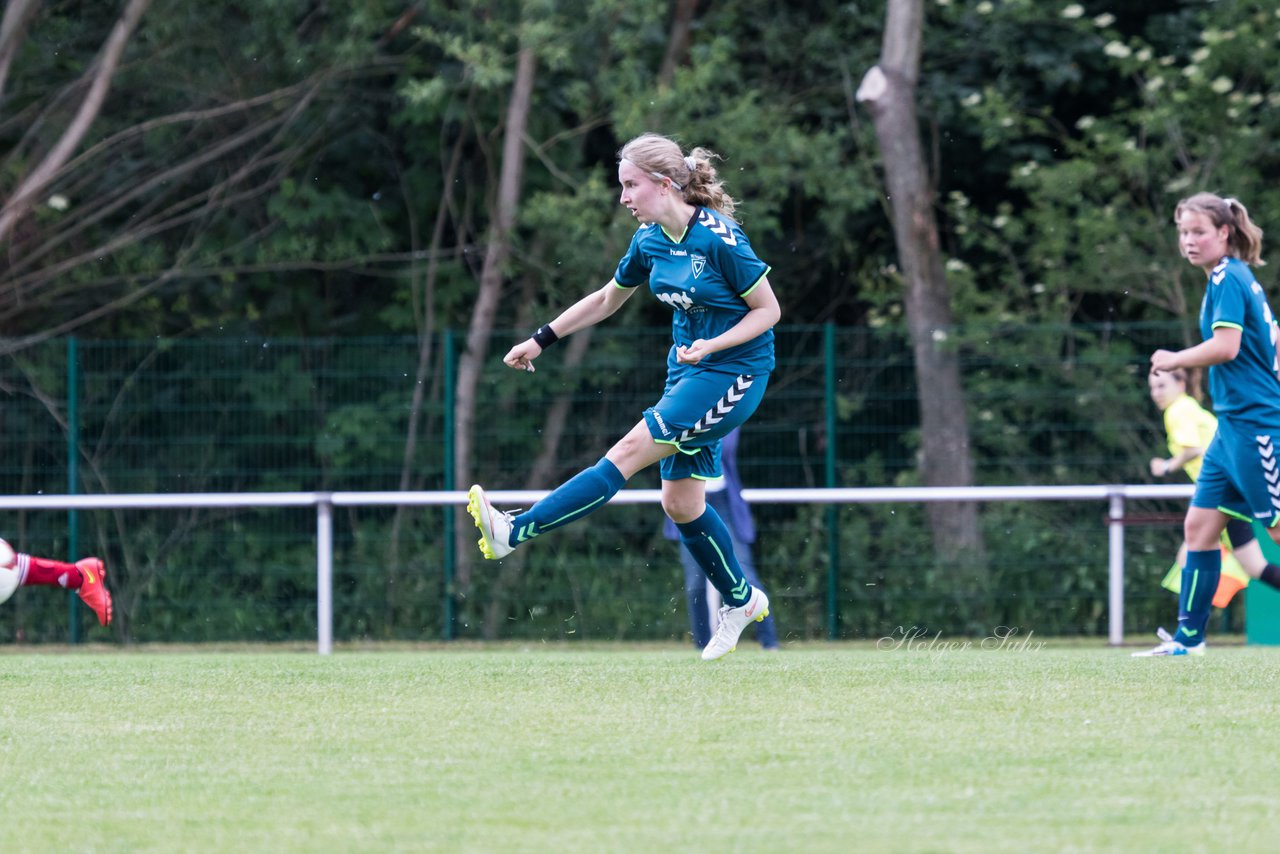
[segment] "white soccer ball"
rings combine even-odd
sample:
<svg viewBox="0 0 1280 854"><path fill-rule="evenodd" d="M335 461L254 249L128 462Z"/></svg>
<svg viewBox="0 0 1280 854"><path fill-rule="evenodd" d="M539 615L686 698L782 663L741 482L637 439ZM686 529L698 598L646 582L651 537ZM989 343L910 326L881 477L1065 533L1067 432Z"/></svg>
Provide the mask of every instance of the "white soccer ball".
<svg viewBox="0 0 1280 854"><path fill-rule="evenodd" d="M0 603L7 601L17 589L20 582L20 573L17 568L17 556L11 546L5 541L0 538Z"/></svg>

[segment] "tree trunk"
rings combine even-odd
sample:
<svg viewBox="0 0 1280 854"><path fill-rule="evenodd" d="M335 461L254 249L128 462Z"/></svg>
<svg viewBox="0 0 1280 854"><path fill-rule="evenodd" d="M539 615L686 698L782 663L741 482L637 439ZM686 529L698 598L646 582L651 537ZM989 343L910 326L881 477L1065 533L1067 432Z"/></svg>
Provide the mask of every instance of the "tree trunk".
<svg viewBox="0 0 1280 854"><path fill-rule="evenodd" d="M921 475L926 486L960 486L973 484L973 467L958 355L946 340L954 322L933 207L934 193L925 165L915 104L924 22L923 0L889 0L880 62L866 73L856 97L870 109L882 156L896 242L905 284L904 306L913 347L921 420ZM931 502L927 507L936 555L961 555L972 567L972 581L981 585L985 580L985 550L976 503Z"/></svg>
<svg viewBox="0 0 1280 854"><path fill-rule="evenodd" d="M516 219L520 197L524 160L524 140L531 103L536 61L532 48L524 47L519 51L516 72L507 113L500 180L490 225L486 254L480 277L479 289L472 314L464 350L459 359L454 407L455 433L454 473L457 488L467 489L471 480L471 461L473 452L476 393L503 287L505 267L510 254L510 236ZM456 536L458 561L456 577L460 589L465 591L469 585L471 567L477 555L470 525L459 525Z"/></svg>
<svg viewBox="0 0 1280 854"><path fill-rule="evenodd" d="M676 6L669 35L667 47L658 76L659 87L668 87L672 84L675 69L688 61L691 25L696 11L698 0L677 0Z"/></svg>
<svg viewBox="0 0 1280 854"><path fill-rule="evenodd" d="M40 0L9 0L0 27L0 97L2 97L7 79L9 69L26 32L26 28L31 18L40 6Z"/></svg>
<svg viewBox="0 0 1280 854"><path fill-rule="evenodd" d="M80 143L99 113L124 49L132 33L151 0L129 0L124 11L112 30L94 63L86 75L88 90L69 126L47 155L21 182L0 211L0 242L6 241L11 235L18 220L30 210L34 199L46 189Z"/></svg>
<svg viewBox="0 0 1280 854"><path fill-rule="evenodd" d="M542 431L542 444L522 487L525 491L550 488L560 444L567 426L573 400L573 390L566 390L548 407ZM507 614L507 604L503 595L515 585L523 574L526 552L516 551L504 561L486 606L482 634L485 640L496 640L501 625ZM563 364L565 370L576 370L586 359L594 329L588 328L575 333L568 339Z"/></svg>
<svg viewBox="0 0 1280 854"><path fill-rule="evenodd" d="M414 385L411 396L399 484L399 491L407 491L413 488L414 461L417 453L418 437L422 411L428 398L427 387L432 371L432 357L436 344L436 325L435 287L438 275L439 253L443 244L450 205L442 198L432 230L430 249L421 296L421 316L418 329L419 350ZM421 512L421 508L397 505L388 536L388 566L401 567L400 535L407 512ZM461 162L466 135L460 133L453 147L442 181L443 197L449 197ZM389 617L395 603L395 592L389 584L386 604ZM412 230L414 252L418 250L415 226ZM412 198L406 186L405 197ZM417 265L414 261L415 279Z"/></svg>

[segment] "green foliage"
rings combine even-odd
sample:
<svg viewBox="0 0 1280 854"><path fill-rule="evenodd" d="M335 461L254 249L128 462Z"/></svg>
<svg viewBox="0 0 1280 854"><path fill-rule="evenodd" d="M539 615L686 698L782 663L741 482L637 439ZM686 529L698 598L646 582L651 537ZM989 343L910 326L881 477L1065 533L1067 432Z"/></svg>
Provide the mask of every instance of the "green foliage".
<svg viewBox="0 0 1280 854"><path fill-rule="evenodd" d="M175 222L148 238L89 260L64 243L28 263L76 262L68 272L81 288L26 318L35 325L101 300L102 289L160 277L178 256L197 270L166 282L160 300L140 300L95 323L94 334L108 337L220 328L260 335L364 334L421 329L423 258L437 220L444 225L431 298L437 328L466 326L499 171L499 142L518 50L528 46L537 58L517 252L508 270L510 284L556 306L608 275L624 240L626 218L609 214L615 151L632 134L655 129L715 150L754 244L771 265L788 321L849 323L893 315L900 291L869 124L851 96L861 75L878 57L884 5L747 2L706 6L692 22L688 56L665 82L657 78L670 39L668 7L605 0L541 3L482 0L406 8L378 0L342 10L291 0L254 4L216 0L212 8L153 7L136 34L92 142L129 133L76 168L60 185L69 209L40 208L36 220L50 237L80 228L80 245L104 244L140 215L214 192L229 204L192 234ZM1237 1L1212 4L1146 3L1117 10L1008 0L996 3L927 3L921 103L960 322L1161 320L1185 315L1196 302L1197 274L1177 258L1167 221L1174 200L1195 188L1219 189L1242 197L1264 219L1277 200L1267 177L1276 165L1276 18L1266 4ZM7 103L15 116L48 103L67 75L87 64L111 19L106 7L87 17L51 11L36 21L9 83ZM57 123L43 125L21 146L18 122L0 128L15 151L5 166L12 176L53 136ZM201 150L211 150L257 128L256 142L223 147L201 168L153 187L147 180ZM200 120L154 121L189 114L280 91L277 101ZM500 310L498 325L521 326L528 300L508 300ZM118 187L145 191L83 223ZM554 284L544 272L563 266L566 245L582 263ZM227 175L244 175L234 192L212 190ZM446 187L443 178L457 148L459 169Z"/></svg>
<svg viewBox="0 0 1280 854"><path fill-rule="evenodd" d="M1080 4L1066 5L1054 19L1032 3L986 4L995 34L974 57L1010 70L963 93L938 79L934 89L940 111L970 124L980 136L989 163L980 170L989 187L958 190L966 205L951 205L956 253L971 269L998 311L1062 321L1186 317L1198 302L1204 276L1178 258L1170 219L1177 199L1203 189L1238 196L1264 219L1275 206L1276 110L1267 108L1280 54L1274 11L1260 3L1230 2L1121 14L1087 14ZM1041 70L1028 69L1008 53L1014 49ZM1016 27L1020 38L999 38L1001 28Z"/></svg>

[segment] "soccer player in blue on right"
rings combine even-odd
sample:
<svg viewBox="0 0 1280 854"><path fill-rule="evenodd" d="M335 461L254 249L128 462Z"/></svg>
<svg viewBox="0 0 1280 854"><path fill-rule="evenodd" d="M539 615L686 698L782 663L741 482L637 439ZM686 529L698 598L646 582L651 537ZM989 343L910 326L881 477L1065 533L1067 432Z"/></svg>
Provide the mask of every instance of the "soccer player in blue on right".
<svg viewBox="0 0 1280 854"><path fill-rule="evenodd" d="M503 361L513 369L533 372L533 361L557 339L605 320L644 285L673 311L673 343L667 355L667 378L662 396L602 458L519 515L494 510L480 485L470 487L468 509L481 533L479 544L486 559L501 559L527 540L584 517L602 506L639 470L660 463L662 508L676 524L682 541L723 598L719 626L702 653L703 660L716 660L733 651L744 627L769 615L769 597L747 580L735 555L731 535L723 520L705 501L705 481L721 476L720 439L748 419L760 403L774 364L773 328L781 311L768 279L769 266L759 259L733 216L736 203L723 188L708 150L696 148L686 156L674 140L647 133L628 142L619 153L620 201L640 224L611 281L568 308L506 354Z"/></svg>
<svg viewBox="0 0 1280 854"><path fill-rule="evenodd" d="M1180 253L1207 273L1208 282L1200 313L1201 343L1180 351L1158 350L1150 357L1153 371L1208 367L1210 392L1218 419L1218 430L1208 447L1184 525L1187 559L1182 574L1177 632L1171 636L1161 628L1159 646L1135 656L1173 656L1204 655L1207 620L1221 570L1219 540L1229 518L1256 519L1268 528L1273 540L1280 541L1280 463L1275 446L1280 438L1280 361L1277 354L1277 324L1263 290L1249 267L1261 264L1262 231L1251 220L1245 207L1238 200L1201 192L1181 201L1174 212ZM1274 567L1264 569L1274 577Z"/></svg>

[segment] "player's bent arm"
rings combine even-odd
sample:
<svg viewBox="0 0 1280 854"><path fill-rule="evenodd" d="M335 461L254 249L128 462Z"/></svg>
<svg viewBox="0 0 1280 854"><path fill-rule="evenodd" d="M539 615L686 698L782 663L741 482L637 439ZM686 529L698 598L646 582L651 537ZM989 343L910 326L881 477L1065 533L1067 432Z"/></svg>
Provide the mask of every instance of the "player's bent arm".
<svg viewBox="0 0 1280 854"><path fill-rule="evenodd" d="M561 313L549 325L557 338L563 337L599 322L615 313L638 288L622 288L611 279L606 285L585 297ZM544 349L532 336L513 347L502 360L509 366L519 370L533 371L532 361L540 355Z"/></svg>
<svg viewBox="0 0 1280 854"><path fill-rule="evenodd" d="M766 275L762 277L753 288L744 298L749 310L734 326L712 339L707 340L703 347L704 355L731 348L755 339L777 324L781 316L780 306L774 293L771 288Z"/></svg>
<svg viewBox="0 0 1280 854"><path fill-rule="evenodd" d="M1219 326L1214 328L1212 337L1192 347L1178 351L1158 350L1151 358L1152 367L1161 371L1183 368L1208 367L1229 362L1238 356L1241 343L1241 329L1231 326Z"/></svg>
<svg viewBox="0 0 1280 854"><path fill-rule="evenodd" d="M598 323L615 313L631 296L638 288L634 287L626 288L619 285L612 279L601 288L589 294L562 312L548 325L558 338L566 336ZM541 348L534 342L537 352L541 353Z"/></svg>
<svg viewBox="0 0 1280 854"><path fill-rule="evenodd" d="M1220 364L1234 360L1239 353L1241 347L1242 331L1239 327L1231 326L1216 326L1214 330L1213 337L1199 346L1206 348L1204 354L1206 361L1202 366Z"/></svg>
<svg viewBox="0 0 1280 854"><path fill-rule="evenodd" d="M597 291L589 294L565 310L552 321L550 325L558 337L563 337L600 322L615 313L638 289L637 287L621 287L612 279Z"/></svg>

